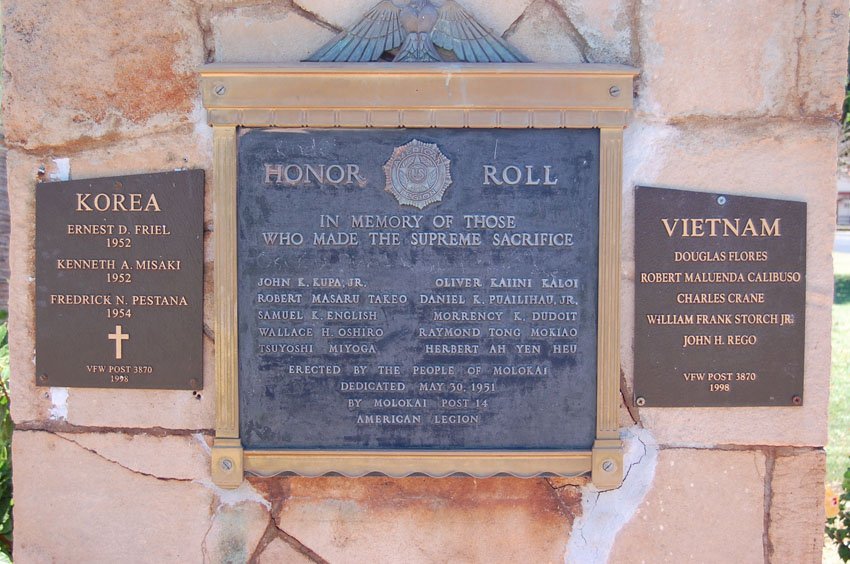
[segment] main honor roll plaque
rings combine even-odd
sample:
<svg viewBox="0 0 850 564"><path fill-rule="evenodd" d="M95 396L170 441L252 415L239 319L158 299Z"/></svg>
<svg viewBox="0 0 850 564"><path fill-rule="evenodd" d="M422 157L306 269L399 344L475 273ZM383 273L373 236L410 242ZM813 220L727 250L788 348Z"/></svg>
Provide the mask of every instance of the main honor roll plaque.
<svg viewBox="0 0 850 564"><path fill-rule="evenodd" d="M286 472L312 476L326 473L408 475L591 475L599 487L615 487L622 480L622 447L617 428L619 230L622 136L634 71L624 67L530 65L314 64L274 67L209 65L203 72L205 101L215 133L217 428L212 471L217 483L235 488L245 472L266 476Z"/></svg>
<svg viewBox="0 0 850 564"><path fill-rule="evenodd" d="M567 449L590 448L595 437L598 232L599 131L591 129L509 130L349 130L242 130L238 139L238 296L241 435L245 448L552 448Z"/></svg>

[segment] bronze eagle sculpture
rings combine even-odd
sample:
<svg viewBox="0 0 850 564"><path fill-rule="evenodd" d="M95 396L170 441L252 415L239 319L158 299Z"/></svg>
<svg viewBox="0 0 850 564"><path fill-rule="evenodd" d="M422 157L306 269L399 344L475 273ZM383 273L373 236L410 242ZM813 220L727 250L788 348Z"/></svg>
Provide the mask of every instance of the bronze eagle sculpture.
<svg viewBox="0 0 850 564"><path fill-rule="evenodd" d="M454 0L382 0L349 30L341 33L305 60L313 62L363 62L376 61L397 50L392 61L397 62L436 62L448 60L437 48L453 53L459 62L529 62L526 58L501 38L475 20Z"/></svg>

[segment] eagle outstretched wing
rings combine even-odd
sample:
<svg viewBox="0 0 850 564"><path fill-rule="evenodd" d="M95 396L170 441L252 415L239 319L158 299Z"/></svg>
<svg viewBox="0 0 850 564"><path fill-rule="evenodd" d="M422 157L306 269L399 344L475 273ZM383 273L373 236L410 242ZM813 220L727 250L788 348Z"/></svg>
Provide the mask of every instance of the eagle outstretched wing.
<svg viewBox="0 0 850 564"><path fill-rule="evenodd" d="M506 42L479 23L471 16L454 0L447 0L439 10L439 18L431 34L432 41L439 47L453 52L460 61L471 62L528 62L527 58L517 51Z"/></svg>
<svg viewBox="0 0 850 564"><path fill-rule="evenodd" d="M317 62L334 62L338 61L353 62L366 62L378 60L384 52L397 48L402 44L407 34L400 25L398 17L401 9L389 0L383 0L374 7L358 22L349 31L343 31L309 57L306 61Z"/></svg>

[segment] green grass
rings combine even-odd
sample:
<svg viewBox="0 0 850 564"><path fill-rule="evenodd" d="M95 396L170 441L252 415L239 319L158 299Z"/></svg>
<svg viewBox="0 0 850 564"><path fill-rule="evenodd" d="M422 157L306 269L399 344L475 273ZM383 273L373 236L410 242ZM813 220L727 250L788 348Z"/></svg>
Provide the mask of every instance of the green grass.
<svg viewBox="0 0 850 564"><path fill-rule="evenodd" d="M850 385L850 254L834 253L835 275L835 293L833 311L832 350L832 361L829 415L829 444L827 448L827 482L840 485L842 476L850 461Z"/></svg>

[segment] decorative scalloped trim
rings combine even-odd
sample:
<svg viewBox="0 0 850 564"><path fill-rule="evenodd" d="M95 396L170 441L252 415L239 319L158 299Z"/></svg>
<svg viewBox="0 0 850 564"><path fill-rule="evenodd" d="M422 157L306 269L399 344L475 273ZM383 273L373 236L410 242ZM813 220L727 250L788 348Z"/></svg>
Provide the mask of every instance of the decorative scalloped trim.
<svg viewBox="0 0 850 564"><path fill-rule="evenodd" d="M351 478L357 478L369 475L376 475L394 478L401 478L413 476L425 476L433 478L443 478L451 476L463 476L477 478L489 478L499 476L507 476L519 478L552 477L558 477L571 478L585 476L590 477L590 471L586 471L574 473L560 473L552 471L543 471L532 473L499 472L491 473L474 473L458 471L453 472L437 473L419 471L399 473L375 471L357 472L348 472L333 470L317 473L308 473L288 471L282 471L266 473L250 470L246 470L244 474L264 478L269 478L283 476L294 476L311 478L336 475Z"/></svg>

